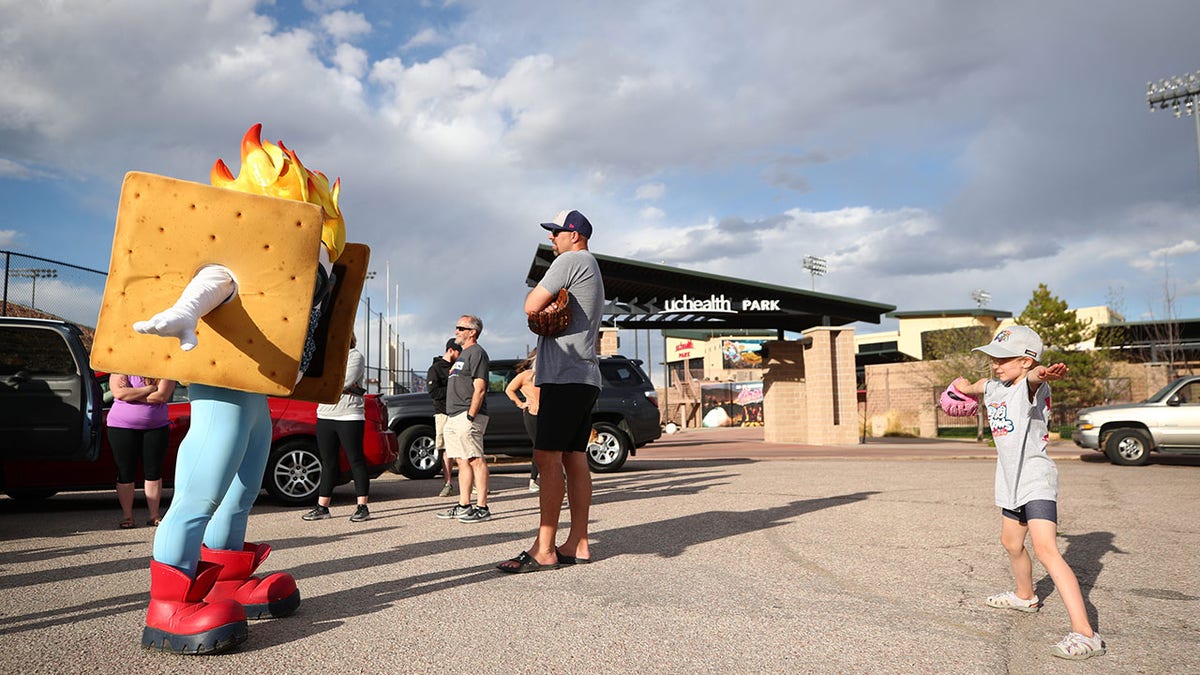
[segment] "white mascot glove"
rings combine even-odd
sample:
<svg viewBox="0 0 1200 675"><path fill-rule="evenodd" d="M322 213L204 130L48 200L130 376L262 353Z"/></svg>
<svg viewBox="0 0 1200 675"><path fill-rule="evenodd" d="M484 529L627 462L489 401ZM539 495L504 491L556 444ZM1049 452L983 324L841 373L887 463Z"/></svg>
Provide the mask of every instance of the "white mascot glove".
<svg viewBox="0 0 1200 675"><path fill-rule="evenodd" d="M139 333L179 338L182 351L190 351L197 346L196 327L199 319L234 296L238 287L232 272L223 265L206 265L199 270L183 291L174 306L155 315L148 320L133 323L133 329Z"/></svg>

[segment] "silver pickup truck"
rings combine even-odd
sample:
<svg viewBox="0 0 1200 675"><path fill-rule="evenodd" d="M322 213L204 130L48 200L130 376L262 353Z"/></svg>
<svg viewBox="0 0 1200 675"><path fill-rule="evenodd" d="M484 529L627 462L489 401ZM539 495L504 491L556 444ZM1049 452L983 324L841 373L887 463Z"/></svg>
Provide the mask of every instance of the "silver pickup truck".
<svg viewBox="0 0 1200 675"><path fill-rule="evenodd" d="M1130 466L1144 465L1148 462L1152 451L1167 454L1200 454L1200 375L1176 379L1143 402L1087 408L1080 410L1072 437L1077 446L1103 452L1115 464Z"/></svg>

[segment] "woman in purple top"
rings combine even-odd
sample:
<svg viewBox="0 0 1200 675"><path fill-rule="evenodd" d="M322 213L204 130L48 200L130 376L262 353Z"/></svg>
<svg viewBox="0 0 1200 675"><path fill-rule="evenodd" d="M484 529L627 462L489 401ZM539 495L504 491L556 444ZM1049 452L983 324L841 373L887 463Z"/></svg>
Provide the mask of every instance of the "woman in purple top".
<svg viewBox="0 0 1200 675"><path fill-rule="evenodd" d="M144 491L150 515L147 525L157 526L161 521L160 510L162 467L169 440L168 431L169 421L167 405L173 394L176 382L132 375L110 374L109 383L114 400L106 422L109 441L117 467L117 495L124 516L119 525L123 530L137 526L133 514L134 484L139 454L142 459L144 475Z"/></svg>

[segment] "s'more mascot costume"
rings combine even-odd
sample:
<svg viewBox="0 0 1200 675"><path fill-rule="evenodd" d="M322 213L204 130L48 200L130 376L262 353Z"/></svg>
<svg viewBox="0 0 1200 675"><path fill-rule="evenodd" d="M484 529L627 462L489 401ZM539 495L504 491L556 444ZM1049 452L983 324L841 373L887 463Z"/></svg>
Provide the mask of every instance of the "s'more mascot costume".
<svg viewBox="0 0 1200 675"><path fill-rule="evenodd" d="M150 601L141 643L146 648L184 654L216 653L230 649L248 638L247 618L273 618L291 615L301 603L295 578L283 572L253 576L271 551L270 545L245 541L248 514L259 493L273 435L267 395L334 403L340 396L353 322L369 256L366 245L346 243L345 226L338 205L340 180L331 186L324 174L307 169L289 147L262 141L260 124L244 134L238 177L218 158L211 172L212 187L140 172L127 173L120 198L110 268L92 354L94 368L177 380L189 384L192 423L179 449L172 502L155 536L150 571Z"/></svg>

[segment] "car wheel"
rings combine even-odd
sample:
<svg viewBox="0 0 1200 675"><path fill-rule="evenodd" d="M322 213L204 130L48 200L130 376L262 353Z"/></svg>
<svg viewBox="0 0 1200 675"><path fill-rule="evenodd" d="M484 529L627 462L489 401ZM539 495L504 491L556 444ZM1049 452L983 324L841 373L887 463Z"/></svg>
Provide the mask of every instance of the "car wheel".
<svg viewBox="0 0 1200 675"><path fill-rule="evenodd" d="M592 425L596 435L595 442L589 444L587 450L587 459L591 471L599 473L615 472L621 468L629 456L631 444L626 434L615 425L607 422L598 422Z"/></svg>
<svg viewBox="0 0 1200 675"><path fill-rule="evenodd" d="M435 430L428 425L418 424L407 428L398 434L399 454L392 471L408 478L421 480L434 478L440 472L440 461L436 447Z"/></svg>
<svg viewBox="0 0 1200 675"><path fill-rule="evenodd" d="M1105 453L1113 464L1127 466L1139 466L1148 463L1151 449L1151 440L1145 432L1135 429L1118 429L1110 434L1105 443Z"/></svg>
<svg viewBox="0 0 1200 675"><path fill-rule="evenodd" d="M264 487L273 498L286 505L295 506L313 503L318 493L322 471L322 467L315 439L301 438L290 440L273 449L269 457L264 477Z"/></svg>

